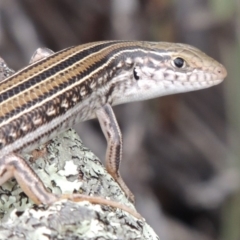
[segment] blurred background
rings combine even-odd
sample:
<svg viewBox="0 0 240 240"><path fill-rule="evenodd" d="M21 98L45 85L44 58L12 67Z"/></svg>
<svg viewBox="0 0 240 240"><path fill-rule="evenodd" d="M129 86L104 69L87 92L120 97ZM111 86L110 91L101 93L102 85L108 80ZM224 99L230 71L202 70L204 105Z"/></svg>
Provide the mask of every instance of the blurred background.
<svg viewBox="0 0 240 240"><path fill-rule="evenodd" d="M162 240L240 240L240 144L240 90L239 86L240 64L240 0L97 0L18 0L0 0L0 55L15 71L27 65L34 51L39 47L47 47L55 51L71 46L93 41L117 39L182 42L196 46L225 65L228 70L228 76L224 83L210 89L160 98L144 102L132 103L115 107L114 110L123 133L124 149L121 171L123 177L135 195L137 209L146 219ZM97 121L92 120L75 127L84 142L100 159L104 161L106 143Z"/></svg>

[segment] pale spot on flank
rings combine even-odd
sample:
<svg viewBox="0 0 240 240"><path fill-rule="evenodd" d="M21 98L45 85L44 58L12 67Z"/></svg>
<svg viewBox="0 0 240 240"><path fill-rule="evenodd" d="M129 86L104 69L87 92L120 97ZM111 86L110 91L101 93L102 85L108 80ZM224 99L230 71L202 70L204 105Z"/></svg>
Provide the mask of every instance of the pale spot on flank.
<svg viewBox="0 0 240 240"><path fill-rule="evenodd" d="M51 108L47 110L46 114L49 116L55 115L56 113L56 109L52 108Z"/></svg>
<svg viewBox="0 0 240 240"><path fill-rule="evenodd" d="M28 129L28 125L24 124L25 125L21 125L20 128L22 131L26 132Z"/></svg>
<svg viewBox="0 0 240 240"><path fill-rule="evenodd" d="M123 64L122 61L118 63L117 68L122 68Z"/></svg>
<svg viewBox="0 0 240 240"><path fill-rule="evenodd" d="M38 125L42 124L42 119L40 118L35 118L34 120L33 118L33 123L34 125Z"/></svg>
<svg viewBox="0 0 240 240"><path fill-rule="evenodd" d="M127 65L131 65L133 62L134 61L130 58L127 58L125 62Z"/></svg>
<svg viewBox="0 0 240 240"><path fill-rule="evenodd" d="M87 91L86 90L85 86L82 86L80 92L81 96L85 96Z"/></svg>
<svg viewBox="0 0 240 240"><path fill-rule="evenodd" d="M69 104L67 100L66 99L62 101L61 106L61 107L66 108L68 108Z"/></svg>

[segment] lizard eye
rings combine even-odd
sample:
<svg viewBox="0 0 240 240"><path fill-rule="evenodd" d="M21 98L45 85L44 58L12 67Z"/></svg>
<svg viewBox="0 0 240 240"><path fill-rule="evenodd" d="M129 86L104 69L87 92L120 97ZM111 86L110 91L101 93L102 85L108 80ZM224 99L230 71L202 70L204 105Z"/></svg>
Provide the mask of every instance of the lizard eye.
<svg viewBox="0 0 240 240"><path fill-rule="evenodd" d="M185 60L179 57L175 58L172 62L172 65L175 67L179 68L183 68L187 65L186 64Z"/></svg>

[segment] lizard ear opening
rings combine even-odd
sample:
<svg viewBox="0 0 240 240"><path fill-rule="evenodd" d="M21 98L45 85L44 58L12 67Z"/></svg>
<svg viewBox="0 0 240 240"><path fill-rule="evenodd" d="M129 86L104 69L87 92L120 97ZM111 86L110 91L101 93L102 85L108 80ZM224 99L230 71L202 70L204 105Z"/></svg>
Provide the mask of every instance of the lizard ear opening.
<svg viewBox="0 0 240 240"><path fill-rule="evenodd" d="M133 70L133 75L135 80L139 80L140 78L136 70L136 67L134 67Z"/></svg>

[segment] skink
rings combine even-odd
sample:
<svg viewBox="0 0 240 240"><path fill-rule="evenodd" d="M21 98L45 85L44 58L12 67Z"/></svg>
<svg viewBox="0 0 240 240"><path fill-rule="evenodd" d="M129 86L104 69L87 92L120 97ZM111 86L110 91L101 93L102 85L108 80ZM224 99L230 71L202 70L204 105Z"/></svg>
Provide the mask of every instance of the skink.
<svg viewBox="0 0 240 240"><path fill-rule="evenodd" d="M50 204L62 198L78 199L79 194L58 196L47 191L42 182L22 157L20 153L32 151L39 145L48 141L63 131L79 122L97 117L107 141L106 162L107 170L118 183L129 199L133 201L134 197L120 176L119 167L122 157L122 136L111 106L133 101L144 100L161 96L207 88L223 81L227 74L226 70L222 65L199 50L189 45L163 42L117 41L107 41L84 44L76 47L71 47L53 54L26 67L0 82L0 185L14 176L25 193L36 203Z"/></svg>

